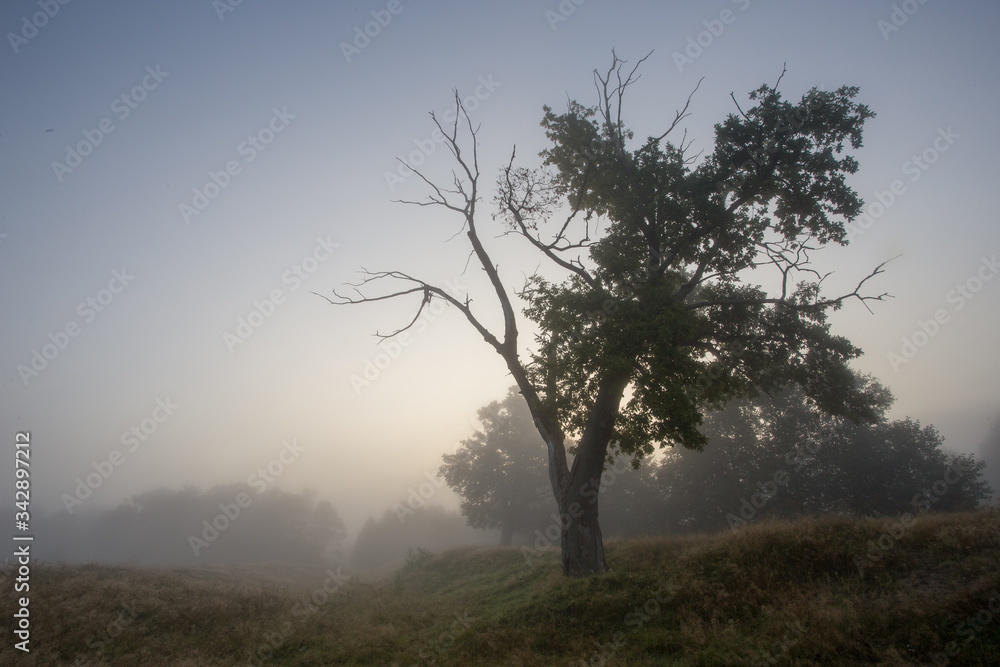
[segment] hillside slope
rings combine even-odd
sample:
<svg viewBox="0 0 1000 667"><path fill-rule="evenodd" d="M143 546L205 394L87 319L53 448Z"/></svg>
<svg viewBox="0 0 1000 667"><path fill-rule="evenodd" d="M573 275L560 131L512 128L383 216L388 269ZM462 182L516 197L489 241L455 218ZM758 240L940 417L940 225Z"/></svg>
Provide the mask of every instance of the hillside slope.
<svg viewBox="0 0 1000 667"><path fill-rule="evenodd" d="M135 570L101 566L39 566L31 571L32 651L27 655L14 650L9 638L0 649L2 665L217 665L246 664L315 665L634 665L877 664L1000 665L1000 510L970 514L926 515L908 523L893 519L816 519L751 525L735 533L689 538L655 538L608 543L609 574L569 580L561 576L557 550L467 547L431 557L419 552L394 577L378 585L359 583L333 571L228 569ZM9 620L13 605L9 592L2 602Z"/></svg>

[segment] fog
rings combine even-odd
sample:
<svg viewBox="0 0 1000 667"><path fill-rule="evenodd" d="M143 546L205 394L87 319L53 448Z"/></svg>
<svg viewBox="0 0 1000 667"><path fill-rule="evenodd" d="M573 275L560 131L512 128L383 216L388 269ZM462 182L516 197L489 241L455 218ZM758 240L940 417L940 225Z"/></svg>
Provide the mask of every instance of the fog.
<svg viewBox="0 0 1000 667"><path fill-rule="evenodd" d="M466 527L459 496L441 478L442 459L483 426L476 411L505 397L512 381L503 362L459 312L435 301L404 338L378 339L412 322L421 295L360 306L333 306L324 297L359 279L358 269L405 271L472 299L489 328L503 325L482 271L468 266L461 218L395 201L422 199L428 185L399 165L402 159L447 184L454 162L432 131L431 111L446 119L457 90L479 132L478 158L488 190L513 149L530 164L548 144L539 122L546 104L561 112L569 98L594 103L593 69L607 67L612 49L632 63L651 51L629 101L627 123L639 137L660 133L701 79L684 126L693 151L712 151L712 128L761 84L782 77L782 90L796 99L810 89L856 85L873 111L850 183L867 202L850 245L817 254L830 294L849 289L878 263L893 259L869 286L894 298L865 306L851 300L831 316L834 330L865 350L853 367L878 379L896 397L886 416L936 426L948 455L974 454L988 464L983 476L1000 490L1000 394L998 232L995 206L1000 8L989 2L926 3L902 15L892 2L768 3L509 2L505 3L141 3L69 3L36 24L38 3L4 3L0 15L7 43L0 51L0 298L2 311L0 423L11 450L16 432L31 432L31 514L39 558L152 565L295 560L378 568L400 563L409 550L498 543L501 533ZM512 292L539 266L538 253L491 222L493 191L481 193L483 237ZM8 455L0 497L14 498L16 476ZM608 505L606 534L629 515ZM525 359L533 334L526 322L521 336Z"/></svg>

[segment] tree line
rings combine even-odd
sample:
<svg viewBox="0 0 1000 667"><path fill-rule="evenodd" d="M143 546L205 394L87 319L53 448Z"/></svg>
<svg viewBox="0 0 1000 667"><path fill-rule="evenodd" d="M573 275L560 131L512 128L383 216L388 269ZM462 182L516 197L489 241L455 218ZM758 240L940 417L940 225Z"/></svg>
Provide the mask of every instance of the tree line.
<svg viewBox="0 0 1000 667"><path fill-rule="evenodd" d="M346 536L346 529L335 508L311 490L295 494L275 488L250 496L246 484L218 485L203 491L191 485L178 489L159 488L131 497L110 510L74 513L60 512L38 520L38 555L45 560L69 562L112 562L138 566L199 565L224 563L283 562L324 563L338 556Z"/></svg>
<svg viewBox="0 0 1000 667"><path fill-rule="evenodd" d="M993 492L985 477L986 463L971 454L947 454L940 432L911 419L889 420L884 415L891 402L889 391L870 378L858 378L872 397L877 419L866 424L827 414L798 388L730 401L724 408L707 413L701 429L707 443L700 449L675 447L646 465L612 447L593 497L601 496L601 515L606 534L622 536L708 532L737 528L762 519L825 514L864 516L972 510L989 501ZM480 428L453 453L444 455L440 474L463 499L461 510L471 527L501 529L501 543L534 542L560 519L548 488L545 452L523 399L513 387L503 401L494 402L479 410Z"/></svg>

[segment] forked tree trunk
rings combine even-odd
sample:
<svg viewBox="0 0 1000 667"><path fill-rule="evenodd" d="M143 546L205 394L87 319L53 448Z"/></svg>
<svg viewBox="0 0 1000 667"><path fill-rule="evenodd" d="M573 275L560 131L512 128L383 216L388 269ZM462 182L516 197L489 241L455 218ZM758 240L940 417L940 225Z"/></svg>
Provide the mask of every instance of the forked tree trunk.
<svg viewBox="0 0 1000 667"><path fill-rule="evenodd" d="M598 517L598 496L605 458L611 440L623 393L632 373L632 367L623 367L604 378L599 387L571 467L568 467L563 432L556 420L542 410L541 402L524 369L517 360L516 351L508 347L498 347L527 402L536 426L547 447L550 483L560 512L562 561L564 574L568 576L578 576L608 571Z"/></svg>
<svg viewBox="0 0 1000 667"><path fill-rule="evenodd" d="M583 433L559 503L562 524L561 541L564 575L577 576L608 571L598 518L599 493L604 464L623 390L629 375L623 372L603 383L598 393L586 427Z"/></svg>

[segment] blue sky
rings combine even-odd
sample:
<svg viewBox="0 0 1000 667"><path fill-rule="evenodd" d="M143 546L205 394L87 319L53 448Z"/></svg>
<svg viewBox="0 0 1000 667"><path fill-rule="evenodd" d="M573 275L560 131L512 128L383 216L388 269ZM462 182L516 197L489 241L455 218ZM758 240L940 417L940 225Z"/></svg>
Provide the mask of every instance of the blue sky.
<svg viewBox="0 0 1000 667"><path fill-rule="evenodd" d="M503 396L510 381L500 360L454 311L432 316L372 383L357 392L350 381L382 352L372 334L404 325L412 312L405 302L337 309L316 297L356 278L358 268L404 270L469 291L489 314L489 295L473 272L462 276L467 250L453 236L461 220L392 202L424 195L417 177L391 184L400 157L416 155L430 175L446 175L452 166L444 149L431 141L430 110L442 114L453 104L453 89L475 104L483 184L489 187L515 144L523 164L531 165L546 142L539 123L544 103L560 110L568 98L593 103L593 69L608 67L611 49L632 62L652 51L626 105L627 123L641 136L660 132L702 76L686 127L696 149L711 150L711 129L747 92L787 71L781 89L796 98L811 87L861 86L860 99L874 110L853 184L871 207L871 224L848 245L819 255L834 293L897 254L873 288L896 296L868 311L853 303L834 315L835 327L866 350L856 367L879 377L898 397L892 413L937 425L955 451L975 451L998 415L1000 284L989 262L1000 250L995 204L1000 8L989 2L863 2L817 3L747 0L702 3L606 2L265 2L261 0L97 3L15 0L0 9L0 302L4 311L0 371L0 420L6 433L33 431L35 509L58 509L63 496L117 448L125 459L86 502L97 508L158 485L211 484L245 480L294 438L305 449L275 482L288 489L314 488L333 501L354 528L423 480L471 429L477 407ZM515 241L487 236L512 288L538 261ZM231 343L242 318L259 323L245 341ZM36 375L23 372L47 344L50 358ZM146 437L132 452L121 439L135 427ZM907 339L915 348L911 358L893 364Z"/></svg>

